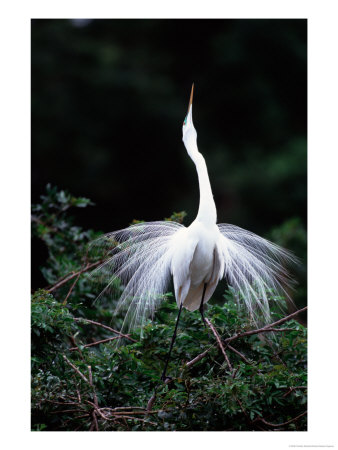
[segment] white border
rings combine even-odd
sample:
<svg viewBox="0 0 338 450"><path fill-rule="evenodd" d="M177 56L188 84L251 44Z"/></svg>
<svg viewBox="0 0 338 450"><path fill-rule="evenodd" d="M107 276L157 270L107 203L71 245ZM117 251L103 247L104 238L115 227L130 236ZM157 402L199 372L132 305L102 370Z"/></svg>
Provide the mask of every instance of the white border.
<svg viewBox="0 0 338 450"><path fill-rule="evenodd" d="M275 1L209 1L202 4L189 0L174 1L161 6L159 1L130 1L125 2L84 0L32 1L9 1L1 9L1 121L1 215L1 235L5 250L2 254L2 293L2 371L2 423L5 429L1 439L11 443L10 448L59 449L61 444L69 448L88 448L105 443L113 447L158 449L180 448L188 445L192 448L208 447L232 449L285 449L291 445L308 446L321 446L337 444L336 421L336 344L337 300L334 285L338 275L336 259L337 249L337 172L336 155L338 151L337 140L337 21L333 1L325 0L320 2L291 0ZM29 305L27 300L29 288L29 269L30 117L30 18L105 18L217 18L308 18L309 32L309 296L309 332L310 375L309 432L197 432L109 433L58 432L30 433L29 412Z"/></svg>

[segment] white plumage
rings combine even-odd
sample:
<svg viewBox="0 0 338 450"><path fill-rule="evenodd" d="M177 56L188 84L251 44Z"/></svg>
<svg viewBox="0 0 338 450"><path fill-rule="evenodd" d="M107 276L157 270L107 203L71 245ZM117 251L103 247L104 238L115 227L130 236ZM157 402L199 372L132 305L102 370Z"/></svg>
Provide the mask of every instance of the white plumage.
<svg viewBox="0 0 338 450"><path fill-rule="evenodd" d="M117 310L125 309L125 328L130 329L143 325L146 318L153 313L167 291L171 278L173 279L176 301L178 305L193 311L199 308L203 297L203 304L209 300L214 292L220 279L226 278L228 284L232 286L253 316L260 310L267 319L269 312L268 298L271 293L288 296L287 291L291 283L286 267L297 260L292 254L278 246L252 233L233 225L223 224L216 225L216 211L205 161L197 147L197 134L192 121L192 88L188 111L183 126L183 141L189 155L195 164L199 180L200 196L200 203L197 217L189 227L173 222L165 221L136 224L128 228L111 233L97 240L93 245L106 248L107 260L93 272L107 284L103 292L110 290L119 296Z"/></svg>

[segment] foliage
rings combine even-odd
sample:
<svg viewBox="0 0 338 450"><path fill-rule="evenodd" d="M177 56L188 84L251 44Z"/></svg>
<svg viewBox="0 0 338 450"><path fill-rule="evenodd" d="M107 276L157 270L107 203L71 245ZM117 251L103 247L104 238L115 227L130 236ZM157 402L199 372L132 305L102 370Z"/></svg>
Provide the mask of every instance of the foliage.
<svg viewBox="0 0 338 450"><path fill-rule="evenodd" d="M46 195L41 196L41 203L32 206L33 235L39 237L44 241L48 248L49 253L48 266L43 269L43 275L50 284L54 283L62 276L78 268L80 262L84 252L86 242L94 238L96 234L92 230L84 231L79 226L74 226L72 218L66 218L66 212L72 207L83 208L94 203L85 198L75 198L68 193L62 190L58 192L56 187L52 187L48 184L46 188Z"/></svg>
<svg viewBox="0 0 338 450"><path fill-rule="evenodd" d="M103 296L99 302L93 302L95 294L89 279L89 268L97 262L87 250L87 242L98 234L74 226L66 214L69 208L90 205L89 200L74 198L67 193L48 186L41 204L34 206L33 233L42 238L48 247L49 257L43 272L48 282L54 285L37 291L32 295L32 429L37 431L52 430L245 430L306 430L306 329L293 319L283 324L285 332L264 333L235 338L227 348L225 339L255 328L244 310L239 306L235 293L228 289L224 295L223 305L211 304L205 313L222 338L233 369L229 368L211 330L203 327L199 313L183 310L176 340L168 370L171 379L164 383L159 380L172 336L177 314L177 307L170 292L154 317L147 322L142 341L137 332L124 339L120 346L115 345L121 317L113 315L114 304ZM186 363L208 349L203 358L187 367ZM278 320L282 316L272 304L272 321ZM173 217L183 217L181 212Z"/></svg>

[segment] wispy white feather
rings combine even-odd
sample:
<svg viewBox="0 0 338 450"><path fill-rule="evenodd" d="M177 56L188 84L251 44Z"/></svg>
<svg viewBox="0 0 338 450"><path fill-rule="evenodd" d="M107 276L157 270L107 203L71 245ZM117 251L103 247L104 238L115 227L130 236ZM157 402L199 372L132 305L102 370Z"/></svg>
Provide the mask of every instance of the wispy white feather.
<svg viewBox="0 0 338 450"><path fill-rule="evenodd" d="M175 222L165 221L153 222L136 224L125 229L110 233L94 241L92 245L102 252L106 252L107 258L98 268L96 268L91 275L106 285L99 297L107 291L118 298L116 313L122 309L125 313L124 328L130 330L143 325L146 318L153 315L157 306L167 292L171 277L172 244L172 237L185 226Z"/></svg>
<svg viewBox="0 0 338 450"><path fill-rule="evenodd" d="M106 285L100 295L108 292L118 299L116 312L123 310L125 314L123 329L130 330L143 326L147 318L153 314L167 292L172 277L172 263L175 252L183 250L174 246L179 231L187 228L175 222L160 221L133 225L128 228L111 233L99 238L92 245L98 248L101 253L105 253L107 258L91 275ZM292 254L275 244L237 226L225 224L218 224L219 238L217 242L218 250L224 260L224 271L218 279L226 278L227 282L240 295L240 301L243 301L254 319L262 312L266 320L269 316L269 296L274 295L283 295L289 297L288 291L293 284L286 267L297 260Z"/></svg>
<svg viewBox="0 0 338 450"><path fill-rule="evenodd" d="M244 301L254 320L261 312L267 321L270 315L268 299L272 296L283 296L287 298L291 301L290 292L293 288L294 282L290 276L287 268L298 263L298 260L292 253L273 243L253 233L236 226L227 224L219 224L218 227L222 235L222 250L225 263L225 267L224 276L228 282L240 295L242 301Z"/></svg>

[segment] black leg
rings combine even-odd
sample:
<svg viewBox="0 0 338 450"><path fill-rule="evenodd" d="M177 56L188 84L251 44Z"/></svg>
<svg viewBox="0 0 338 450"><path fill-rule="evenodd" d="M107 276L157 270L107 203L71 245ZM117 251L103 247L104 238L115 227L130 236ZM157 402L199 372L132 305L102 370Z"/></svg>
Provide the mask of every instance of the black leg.
<svg viewBox="0 0 338 450"><path fill-rule="evenodd" d="M170 358L171 353L174 343L176 336L179 320L183 304L181 304L179 310L176 322L174 333L172 338L170 347L166 362L161 378L164 382L166 378L166 372L167 368Z"/></svg>
<svg viewBox="0 0 338 450"><path fill-rule="evenodd" d="M204 305L203 303L206 290L207 285L205 282L204 286L201 302L199 310L205 327L206 329L206 324L204 314Z"/></svg>

